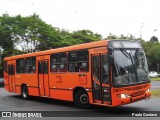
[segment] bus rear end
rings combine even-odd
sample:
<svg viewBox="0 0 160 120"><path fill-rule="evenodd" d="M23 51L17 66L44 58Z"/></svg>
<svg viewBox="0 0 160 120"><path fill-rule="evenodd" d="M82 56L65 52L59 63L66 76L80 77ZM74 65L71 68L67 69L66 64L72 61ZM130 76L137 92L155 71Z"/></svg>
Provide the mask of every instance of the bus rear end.
<svg viewBox="0 0 160 120"><path fill-rule="evenodd" d="M148 75L148 67L146 57L143 49L140 44L141 43L130 41L122 41L116 40L118 41L109 41L108 48L109 62L110 68L110 72L111 92L111 106L117 106L134 102L144 99L146 99L150 98L151 94L150 89L151 88L150 81Z"/></svg>

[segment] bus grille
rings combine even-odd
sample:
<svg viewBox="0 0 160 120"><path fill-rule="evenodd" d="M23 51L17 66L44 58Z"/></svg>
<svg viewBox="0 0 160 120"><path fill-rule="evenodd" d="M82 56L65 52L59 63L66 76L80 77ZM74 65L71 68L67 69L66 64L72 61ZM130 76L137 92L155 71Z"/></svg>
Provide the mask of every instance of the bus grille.
<svg viewBox="0 0 160 120"><path fill-rule="evenodd" d="M142 95L146 92L144 91L137 91L139 92L135 92L130 95L133 97L134 97Z"/></svg>

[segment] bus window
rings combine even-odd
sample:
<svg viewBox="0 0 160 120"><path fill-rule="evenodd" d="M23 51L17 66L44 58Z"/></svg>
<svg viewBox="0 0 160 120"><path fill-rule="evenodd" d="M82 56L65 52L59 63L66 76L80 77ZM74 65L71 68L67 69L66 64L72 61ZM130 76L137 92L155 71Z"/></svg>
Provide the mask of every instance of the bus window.
<svg viewBox="0 0 160 120"><path fill-rule="evenodd" d="M69 72L87 72L88 70L88 50L80 50L82 51L77 51L69 52L68 58L69 60L68 59L69 64L69 68L68 66Z"/></svg>
<svg viewBox="0 0 160 120"><path fill-rule="evenodd" d="M106 53L105 55L104 53L101 57L101 61L102 67L101 65L102 69L101 67L102 73L102 83L106 83L104 84L109 83L109 77L108 72L109 74L108 69L108 61Z"/></svg>
<svg viewBox="0 0 160 120"><path fill-rule="evenodd" d="M14 75L14 65L9 65L9 75Z"/></svg>
<svg viewBox="0 0 160 120"><path fill-rule="evenodd" d="M50 62L51 66L50 65L51 72L66 72L67 71L66 67L67 69L66 65L67 59L66 53L58 53L60 54L55 54L51 55L51 64Z"/></svg>
<svg viewBox="0 0 160 120"><path fill-rule="evenodd" d="M41 74L43 73L43 64L40 60L38 63L38 73Z"/></svg>
<svg viewBox="0 0 160 120"><path fill-rule="evenodd" d="M93 64L94 62L93 67L93 74L95 78L98 82L100 81L99 72L100 71L99 68L99 58L100 60L99 56L94 56L93 59Z"/></svg>
<svg viewBox="0 0 160 120"><path fill-rule="evenodd" d="M50 70L51 68L51 72L58 72L58 54L53 54L55 55L51 55L51 61L50 66L51 64Z"/></svg>
<svg viewBox="0 0 160 120"><path fill-rule="evenodd" d="M58 65L54 64L52 65L51 66L51 72L58 72Z"/></svg>
<svg viewBox="0 0 160 120"><path fill-rule="evenodd" d="M44 61L44 74L48 74L48 61Z"/></svg>
<svg viewBox="0 0 160 120"><path fill-rule="evenodd" d="M66 64L67 60L66 55L66 53L62 53L60 54L59 55L59 72L66 72L67 71L66 67L67 69Z"/></svg>
<svg viewBox="0 0 160 120"><path fill-rule="evenodd" d="M4 71L7 73L8 71L7 67L8 67L7 61L6 60L3 64Z"/></svg>
<svg viewBox="0 0 160 120"><path fill-rule="evenodd" d="M27 58L26 61L26 73L36 73L36 58L34 57L30 58Z"/></svg>
<svg viewBox="0 0 160 120"><path fill-rule="evenodd" d="M16 60L16 73L25 73L25 60L23 59L20 59Z"/></svg>
<svg viewBox="0 0 160 120"><path fill-rule="evenodd" d="M69 72L79 72L80 65L77 63L69 63Z"/></svg>

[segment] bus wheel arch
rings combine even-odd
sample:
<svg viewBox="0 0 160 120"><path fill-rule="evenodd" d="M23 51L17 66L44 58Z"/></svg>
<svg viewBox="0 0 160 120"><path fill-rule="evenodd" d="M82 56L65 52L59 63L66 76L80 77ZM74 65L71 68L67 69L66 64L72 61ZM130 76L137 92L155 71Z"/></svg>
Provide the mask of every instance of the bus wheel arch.
<svg viewBox="0 0 160 120"><path fill-rule="evenodd" d="M27 100L29 98L29 94L27 85L26 84L22 84L21 87L21 95L23 99Z"/></svg>
<svg viewBox="0 0 160 120"><path fill-rule="evenodd" d="M76 87L73 91L73 99L74 103L77 107L84 108L88 108L89 106L89 96L86 90L82 87Z"/></svg>

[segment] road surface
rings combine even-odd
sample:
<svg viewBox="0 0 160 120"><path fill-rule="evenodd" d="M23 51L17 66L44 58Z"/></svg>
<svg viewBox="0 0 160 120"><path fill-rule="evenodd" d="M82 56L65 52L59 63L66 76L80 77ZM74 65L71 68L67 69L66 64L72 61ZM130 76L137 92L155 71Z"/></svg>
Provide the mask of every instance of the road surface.
<svg viewBox="0 0 160 120"><path fill-rule="evenodd" d="M18 95L14 93L10 93L5 90L5 89L1 87L0 90L0 111L56 111L62 111L62 116L66 114L65 112L68 111L75 111L80 114L84 114L85 113L89 114L89 112L92 112L93 116L97 114L99 115L97 116L104 116L108 115L109 116L113 116L117 118L115 118L113 119L121 120L117 117L124 116L129 114L131 115L131 113L136 111L140 112L145 111L160 111L160 98L151 98L151 99L146 101L144 100L130 104L114 108L110 108L99 106L91 106L91 108L89 109L81 109L74 106L72 102L68 102L46 98L38 97L32 97L28 100L24 100ZM152 89L154 89L158 88L159 83L157 82L152 82ZM120 115L121 111L125 111L122 114L121 113ZM123 118L122 120L124 120L128 120ZM57 119L59 119L60 115ZM113 117L111 117L111 118L112 119ZM70 119L72 118L67 118Z"/></svg>
<svg viewBox="0 0 160 120"><path fill-rule="evenodd" d="M160 89L160 81L151 81L151 90L158 89Z"/></svg>

